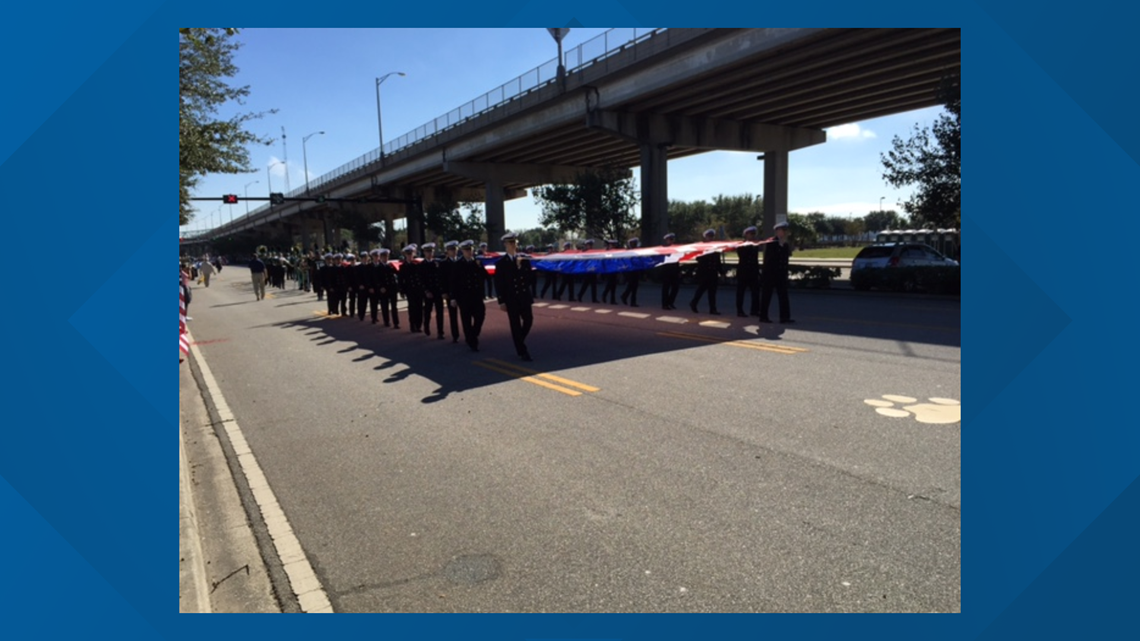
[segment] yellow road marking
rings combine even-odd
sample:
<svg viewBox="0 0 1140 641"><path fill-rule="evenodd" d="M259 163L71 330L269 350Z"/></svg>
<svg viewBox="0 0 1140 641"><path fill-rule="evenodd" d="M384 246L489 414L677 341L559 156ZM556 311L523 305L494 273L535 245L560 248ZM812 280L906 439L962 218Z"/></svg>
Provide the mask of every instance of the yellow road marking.
<svg viewBox="0 0 1140 641"><path fill-rule="evenodd" d="M793 355L799 353L807 352L807 349L781 345L777 345L765 343L756 343L744 341L724 341L714 338L700 335L677 332L658 332L657 334L662 336L707 342L718 344L759 350L788 355Z"/></svg>
<svg viewBox="0 0 1140 641"><path fill-rule="evenodd" d="M565 385L583 390L587 392L595 392L600 391L600 388L595 387L551 374L541 372L489 357L487 361L494 364L528 374L533 375L553 381Z"/></svg>
<svg viewBox="0 0 1140 641"><path fill-rule="evenodd" d="M561 387L534 377L522 374L492 365L485 362L475 361L473 364L480 367L507 375L517 379L521 380L554 390L570 396L580 396L581 392Z"/></svg>

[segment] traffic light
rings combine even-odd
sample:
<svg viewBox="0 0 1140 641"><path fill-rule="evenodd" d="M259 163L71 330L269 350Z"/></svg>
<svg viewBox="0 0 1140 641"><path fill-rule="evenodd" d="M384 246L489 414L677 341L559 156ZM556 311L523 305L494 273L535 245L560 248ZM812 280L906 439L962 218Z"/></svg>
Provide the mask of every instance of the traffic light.
<svg viewBox="0 0 1140 641"><path fill-rule="evenodd" d="M227 194L222 197L223 203L233 205L238 203L238 196L233 194Z"/></svg>
<svg viewBox="0 0 1140 641"><path fill-rule="evenodd" d="M284 204L285 200L285 197L283 193L275 192L270 194L270 200L271 204L278 205Z"/></svg>

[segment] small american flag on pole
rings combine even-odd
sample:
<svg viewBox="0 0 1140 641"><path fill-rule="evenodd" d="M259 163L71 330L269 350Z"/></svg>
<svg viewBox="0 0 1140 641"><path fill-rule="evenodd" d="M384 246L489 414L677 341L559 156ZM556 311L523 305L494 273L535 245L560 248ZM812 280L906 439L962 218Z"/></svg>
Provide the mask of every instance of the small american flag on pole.
<svg viewBox="0 0 1140 641"><path fill-rule="evenodd" d="M181 352L188 355L190 346L186 334L186 309L185 292L184 287L180 284L180 343L179 345Z"/></svg>

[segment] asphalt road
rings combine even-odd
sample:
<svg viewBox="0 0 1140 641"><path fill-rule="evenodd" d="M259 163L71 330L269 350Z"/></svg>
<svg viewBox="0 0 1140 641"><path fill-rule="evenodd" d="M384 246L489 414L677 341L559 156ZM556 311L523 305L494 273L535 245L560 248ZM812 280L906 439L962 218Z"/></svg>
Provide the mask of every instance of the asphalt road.
<svg viewBox="0 0 1140 641"><path fill-rule="evenodd" d="M228 266L208 289L196 286L190 312L198 356L208 364L335 611L498 612L900 612L960 612L960 303L954 300L841 292L791 292L796 325L765 325L733 315L732 291L720 290L721 316L693 315L685 304L691 290L681 290L681 311L660 311L657 288L643 282L639 309L592 304L536 307L529 364L515 358L504 314L489 302L480 354L462 344L409 333L405 315L400 332L348 318L328 318L312 293L271 290L272 298L255 302L246 269Z"/></svg>

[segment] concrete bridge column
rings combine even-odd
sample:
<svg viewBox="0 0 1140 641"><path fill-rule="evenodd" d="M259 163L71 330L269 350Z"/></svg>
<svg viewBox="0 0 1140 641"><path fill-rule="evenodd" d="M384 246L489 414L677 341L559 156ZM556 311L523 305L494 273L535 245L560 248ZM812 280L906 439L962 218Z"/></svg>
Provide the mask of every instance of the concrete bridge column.
<svg viewBox="0 0 1140 641"><path fill-rule="evenodd" d="M395 230L394 221L392 216L385 216L384 225L385 234L383 246L388 248L392 251L397 252L402 249L393 246L395 234Z"/></svg>
<svg viewBox="0 0 1140 641"><path fill-rule="evenodd" d="M332 232L327 211L322 213L321 217L323 238L322 249L332 246Z"/></svg>
<svg viewBox="0 0 1140 641"><path fill-rule="evenodd" d="M505 216L504 193L502 184L496 181L486 181L485 193L486 228L488 236L488 248L493 251L503 251L503 246L500 238L505 232Z"/></svg>
<svg viewBox="0 0 1140 641"><path fill-rule="evenodd" d="M406 218L408 234L408 242L420 245L424 243L424 224L422 208L420 204L410 202L406 204ZM398 251L395 247L391 251Z"/></svg>
<svg viewBox="0 0 1140 641"><path fill-rule="evenodd" d="M644 245L658 245L668 229L668 211L667 158L666 153L667 145L643 142L640 146L641 218L641 232ZM618 239L621 243L626 239Z"/></svg>
<svg viewBox="0 0 1140 641"><path fill-rule="evenodd" d="M785 151L766 151L763 157L764 167L763 205L763 228L760 234L762 238L772 235L773 228L777 222L777 215L781 216L784 221L788 212L788 163L789 153Z"/></svg>

